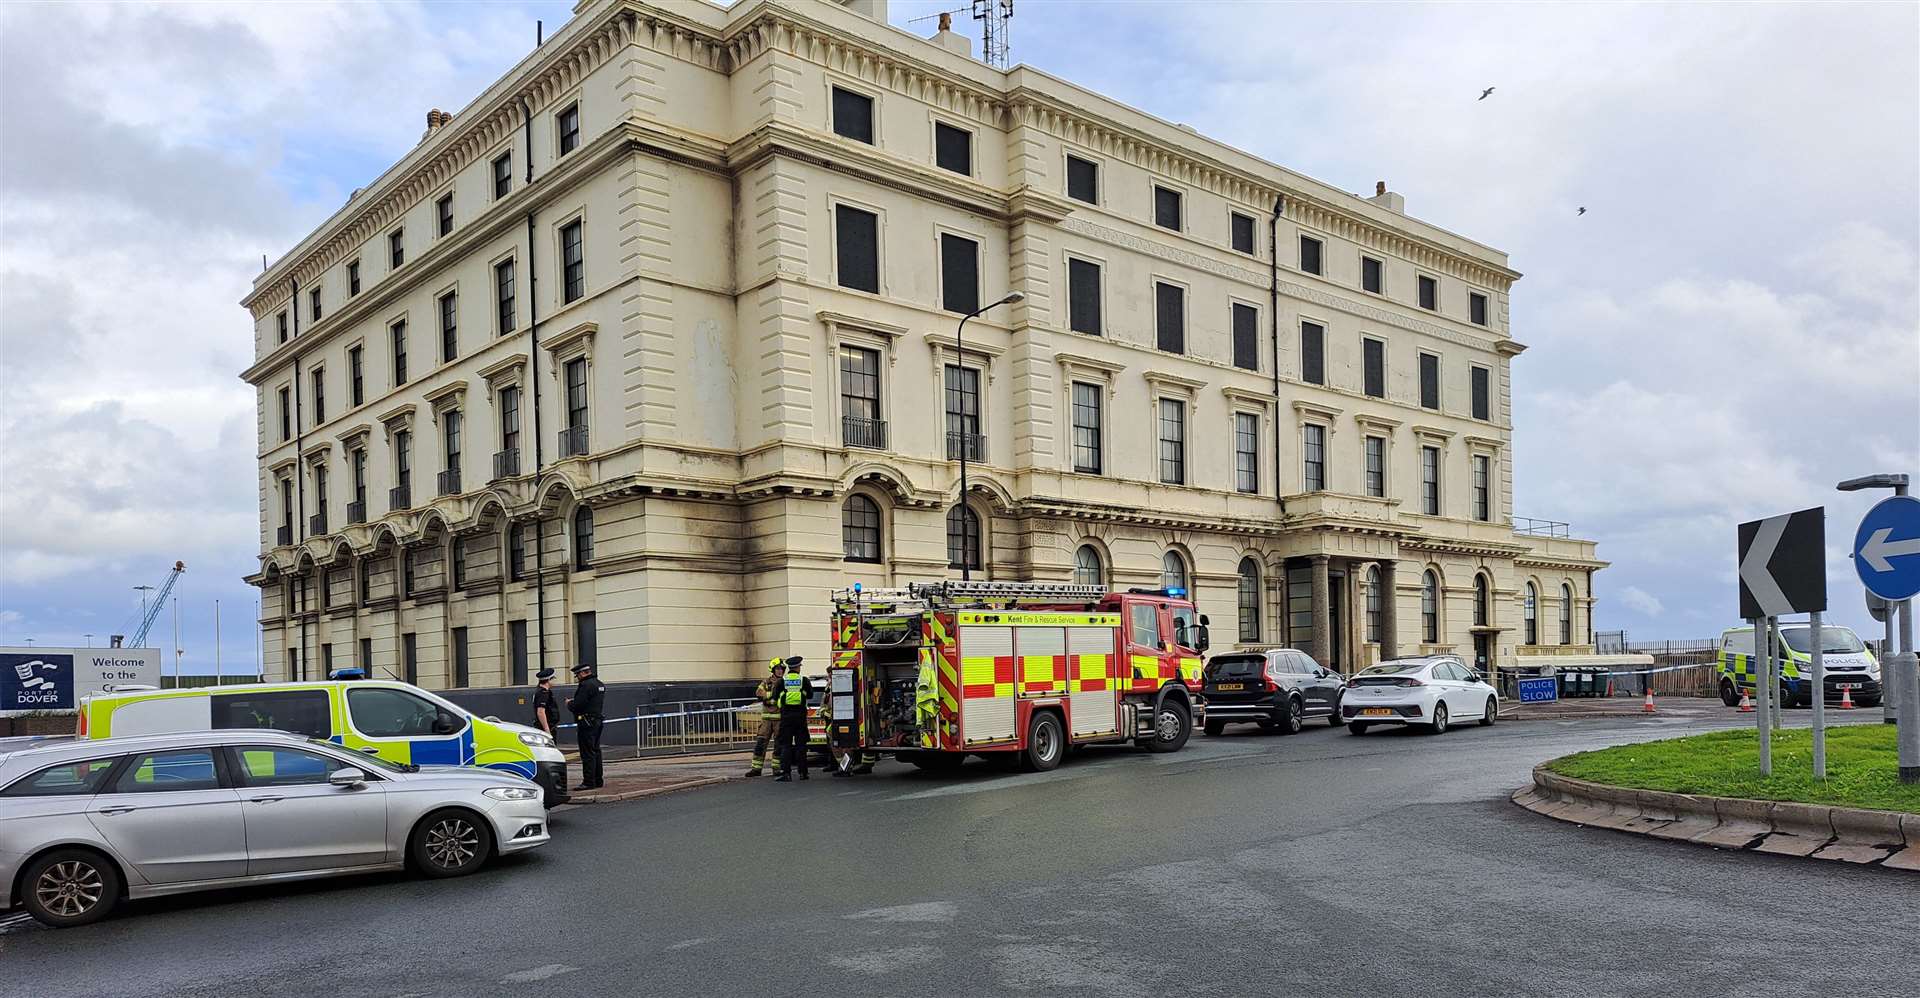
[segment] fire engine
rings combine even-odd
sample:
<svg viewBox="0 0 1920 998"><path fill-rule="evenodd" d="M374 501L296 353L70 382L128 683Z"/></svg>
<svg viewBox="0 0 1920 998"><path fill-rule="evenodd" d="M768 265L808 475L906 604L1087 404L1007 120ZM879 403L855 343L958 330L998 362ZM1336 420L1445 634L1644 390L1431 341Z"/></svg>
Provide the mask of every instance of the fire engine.
<svg viewBox="0 0 1920 998"><path fill-rule="evenodd" d="M1209 645L1208 621L1180 589L1109 591L1103 587L1065 584L945 581L884 590L853 588L833 593L833 652L828 674L833 750L891 753L926 770L951 770L971 754L1002 757L1038 772L1057 767L1070 746L1131 742L1160 753L1182 749L1197 721L1203 654Z"/></svg>

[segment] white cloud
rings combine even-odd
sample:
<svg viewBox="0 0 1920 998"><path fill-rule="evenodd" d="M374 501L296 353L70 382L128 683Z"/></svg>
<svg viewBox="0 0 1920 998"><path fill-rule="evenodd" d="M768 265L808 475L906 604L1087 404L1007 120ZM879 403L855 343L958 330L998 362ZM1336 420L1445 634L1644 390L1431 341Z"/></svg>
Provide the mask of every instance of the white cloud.
<svg viewBox="0 0 1920 998"><path fill-rule="evenodd" d="M1660 617L1665 611L1665 607L1659 599L1636 586L1629 585L1620 589L1618 597L1621 602L1631 609L1647 617Z"/></svg>

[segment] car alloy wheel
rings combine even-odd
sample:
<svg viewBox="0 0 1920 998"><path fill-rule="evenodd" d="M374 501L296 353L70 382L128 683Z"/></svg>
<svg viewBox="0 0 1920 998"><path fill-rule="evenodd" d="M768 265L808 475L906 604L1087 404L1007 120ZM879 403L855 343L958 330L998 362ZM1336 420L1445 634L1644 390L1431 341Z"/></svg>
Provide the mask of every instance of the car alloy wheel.
<svg viewBox="0 0 1920 998"><path fill-rule="evenodd" d="M1445 733L1449 725L1448 711L1444 702L1436 703L1433 714L1433 720L1431 728L1431 733L1436 735Z"/></svg>
<svg viewBox="0 0 1920 998"><path fill-rule="evenodd" d="M1486 702L1482 717L1479 723L1483 726L1492 726L1497 720L1498 713L1497 700L1493 697L1489 697Z"/></svg>
<svg viewBox="0 0 1920 998"><path fill-rule="evenodd" d="M449 815L438 820L428 829L425 839L425 852L430 863L442 870L451 871L463 869L476 861L480 845L480 836L477 829L469 819L458 815Z"/></svg>
<svg viewBox="0 0 1920 998"><path fill-rule="evenodd" d="M1280 734L1287 735L1298 733L1303 728L1302 713L1302 705L1297 698L1289 697L1282 707L1279 715L1276 719L1276 728Z"/></svg>
<svg viewBox="0 0 1920 998"><path fill-rule="evenodd" d="M76 858L60 861L47 868L36 881L33 888L36 900L48 912L63 919L80 918L92 911L106 895L107 884L98 867L88 861Z"/></svg>

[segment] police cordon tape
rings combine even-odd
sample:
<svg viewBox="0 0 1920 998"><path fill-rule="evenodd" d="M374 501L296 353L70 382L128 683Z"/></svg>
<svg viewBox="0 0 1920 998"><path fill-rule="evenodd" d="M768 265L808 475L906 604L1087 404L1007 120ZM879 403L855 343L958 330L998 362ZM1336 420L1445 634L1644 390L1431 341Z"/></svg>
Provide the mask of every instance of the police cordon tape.
<svg viewBox="0 0 1920 998"><path fill-rule="evenodd" d="M604 724L660 718L674 718L695 716L705 714L726 714L761 710L760 704L749 704L739 707L644 715L638 715L602 720ZM556 729L577 727L577 721L555 725Z"/></svg>

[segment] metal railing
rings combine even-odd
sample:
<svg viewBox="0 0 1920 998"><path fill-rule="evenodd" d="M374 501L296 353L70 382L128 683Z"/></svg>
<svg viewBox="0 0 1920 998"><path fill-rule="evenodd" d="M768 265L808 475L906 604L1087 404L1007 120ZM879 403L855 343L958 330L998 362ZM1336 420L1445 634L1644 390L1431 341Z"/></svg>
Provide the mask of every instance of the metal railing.
<svg viewBox="0 0 1920 998"><path fill-rule="evenodd" d="M494 480L518 476L520 472L520 455L517 446L496 452L493 456L493 476Z"/></svg>
<svg viewBox="0 0 1920 998"><path fill-rule="evenodd" d="M323 511L311 515L309 519L309 535L322 535L328 532L328 521L327 514Z"/></svg>
<svg viewBox="0 0 1920 998"><path fill-rule="evenodd" d="M845 446L884 450L887 446L887 424L886 420L849 416L843 416L843 441Z"/></svg>
<svg viewBox="0 0 1920 998"><path fill-rule="evenodd" d="M450 468L437 473L437 493L441 496L453 495L461 492L461 477L459 468Z"/></svg>
<svg viewBox="0 0 1920 998"><path fill-rule="evenodd" d="M1566 538L1570 537L1570 524L1566 522L1536 519L1516 516L1513 521L1514 534L1521 535Z"/></svg>
<svg viewBox="0 0 1920 998"><path fill-rule="evenodd" d="M964 452L965 459L971 462L985 461L987 457L987 442L984 434L967 433L956 431L949 431L946 435L946 452L948 460L959 460Z"/></svg>
<svg viewBox="0 0 1920 998"><path fill-rule="evenodd" d="M585 423L560 430L558 436L558 446L561 458L579 456L588 454L588 427Z"/></svg>
<svg viewBox="0 0 1920 998"><path fill-rule="evenodd" d="M282 525L276 529L276 543L280 546L287 546L292 544L292 529L291 525Z"/></svg>
<svg viewBox="0 0 1920 998"><path fill-rule="evenodd" d="M607 719L603 733L603 745L609 757L637 757L728 752L752 746L760 720L761 704L753 698L669 702L641 705L629 716ZM577 737L571 724L560 727L561 741L569 747L577 747Z"/></svg>
<svg viewBox="0 0 1920 998"><path fill-rule="evenodd" d="M346 512L346 523L351 524L365 524L367 517L365 501L355 501L347 503Z"/></svg>
<svg viewBox="0 0 1920 998"><path fill-rule="evenodd" d="M405 510L411 508L411 498L410 483L389 488L388 497L388 507L390 511Z"/></svg>

